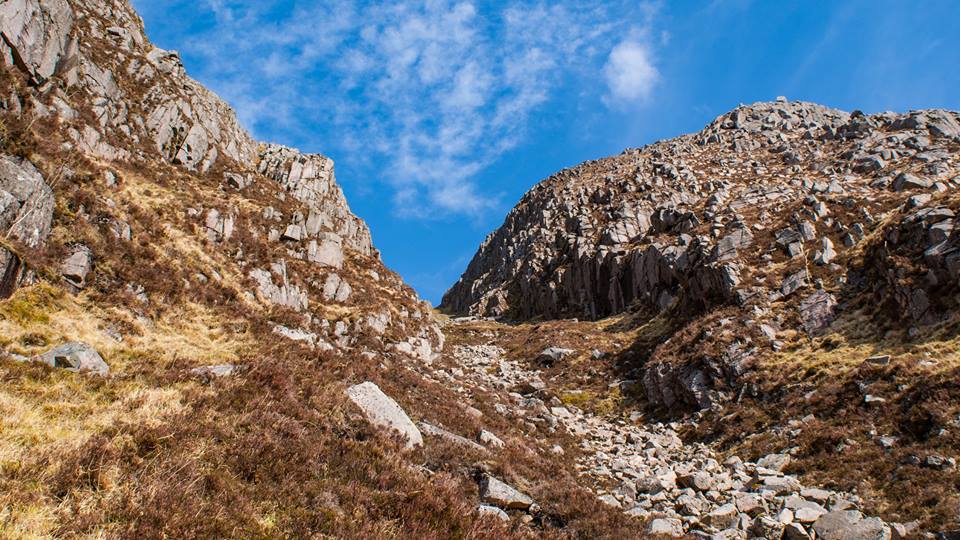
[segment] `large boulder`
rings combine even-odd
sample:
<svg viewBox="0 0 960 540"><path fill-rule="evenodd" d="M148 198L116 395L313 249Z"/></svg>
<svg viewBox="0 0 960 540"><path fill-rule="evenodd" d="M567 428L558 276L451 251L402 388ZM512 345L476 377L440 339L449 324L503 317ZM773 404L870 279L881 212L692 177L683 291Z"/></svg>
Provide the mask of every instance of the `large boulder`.
<svg viewBox="0 0 960 540"><path fill-rule="evenodd" d="M109 373L109 367L98 352L90 345L80 342L69 342L48 351L37 357L38 361L54 368L60 368L76 372L87 372L103 376Z"/></svg>
<svg viewBox="0 0 960 540"><path fill-rule="evenodd" d="M403 410L395 401L381 391L377 385L369 381L351 387L345 392L350 400L360 408L369 422L375 426L399 433L405 440L405 448L409 450L423 445L423 439L420 431Z"/></svg>
<svg viewBox="0 0 960 540"><path fill-rule="evenodd" d="M517 490L511 486L489 475L484 475L480 483L480 495L482 500L492 503L501 508L507 509L528 510L534 505L534 501L527 495Z"/></svg>

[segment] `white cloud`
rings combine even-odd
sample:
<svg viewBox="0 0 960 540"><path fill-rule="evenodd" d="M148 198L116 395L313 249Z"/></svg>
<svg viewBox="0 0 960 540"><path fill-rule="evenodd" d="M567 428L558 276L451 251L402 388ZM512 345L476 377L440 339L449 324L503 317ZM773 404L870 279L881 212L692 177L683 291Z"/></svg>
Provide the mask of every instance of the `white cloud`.
<svg viewBox="0 0 960 540"><path fill-rule="evenodd" d="M660 77L659 73L652 60L652 56L648 47L635 41L626 41L617 45L611 52L604 68L604 72L609 90L609 100L613 102L624 102L633 103L645 101L650 97L653 90Z"/></svg>
<svg viewBox="0 0 960 540"><path fill-rule="evenodd" d="M370 173L392 188L397 212L422 218L453 213L478 215L498 204L498 196L477 186L475 175L524 140L531 118L566 85L579 84L601 97L593 81L606 75L610 97L621 101L647 98L658 76L649 50L626 38L636 33L636 22L649 27L653 4L616 0L586 7L574 0L522 2L502 8L460 0L361 1L357 0L304 0L291 10L283 0L206 0L206 8L218 23L181 47L203 60L200 72L195 74L236 107L242 120L260 137L281 136L287 141L304 140L319 131L338 134L331 140L319 141L317 148L328 153L372 154L349 159L373 165Z"/></svg>

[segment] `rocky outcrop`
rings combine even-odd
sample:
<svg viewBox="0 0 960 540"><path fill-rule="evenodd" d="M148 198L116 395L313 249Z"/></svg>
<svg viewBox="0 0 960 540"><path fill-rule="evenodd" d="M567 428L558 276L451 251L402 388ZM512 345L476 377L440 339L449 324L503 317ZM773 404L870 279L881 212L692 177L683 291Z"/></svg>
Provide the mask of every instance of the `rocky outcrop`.
<svg viewBox="0 0 960 540"><path fill-rule="evenodd" d="M155 156L191 171L206 172L218 164L235 170L227 175L240 190L251 182L251 173L258 173L277 181L288 193L306 206L303 240L310 243L303 255L326 265L342 266L341 245L364 256L375 255L366 223L353 215L334 176L332 160L321 155L305 155L291 148L255 142L239 124L232 108L187 75L177 52L155 48L145 37L141 20L125 1L71 2L64 0L16 0L0 4L0 28L5 62L23 72L34 85L45 85L55 96L56 108L39 107L46 114L56 114L67 120L86 118L78 112L88 107L96 122L70 129L70 134L80 151L101 159L127 161ZM212 217L211 235L223 236L227 213ZM336 235L336 242L324 235Z"/></svg>
<svg viewBox="0 0 960 540"><path fill-rule="evenodd" d="M886 306L889 315L898 320L908 320L918 323L932 323L957 311L960 288L960 226L956 216L960 209L960 198L954 196L930 202L917 208L905 208L900 214L869 247L865 265L862 271L865 279L862 285L870 289L880 304Z"/></svg>
<svg viewBox="0 0 960 540"><path fill-rule="evenodd" d="M10 156L0 156L0 240L15 241L28 248L36 248L44 242L50 233L55 203L53 191L33 164L24 159ZM21 260L20 256L0 243L0 299L8 297L25 279L28 273Z"/></svg>
<svg viewBox="0 0 960 540"><path fill-rule="evenodd" d="M780 101L739 107L720 117L702 131L561 171L533 188L508 215L503 225L486 239L458 283L445 295L442 306L450 312L517 319L571 317L595 319L622 312L634 305L658 313L671 308L694 314L719 304L748 302L759 297L774 298L776 283L757 283L756 278L768 264L785 262L794 273L807 261L837 276L844 252L861 240L882 213L887 213L913 195L943 192L957 188L957 113L937 110L867 116L857 112L851 114L808 103Z"/></svg>

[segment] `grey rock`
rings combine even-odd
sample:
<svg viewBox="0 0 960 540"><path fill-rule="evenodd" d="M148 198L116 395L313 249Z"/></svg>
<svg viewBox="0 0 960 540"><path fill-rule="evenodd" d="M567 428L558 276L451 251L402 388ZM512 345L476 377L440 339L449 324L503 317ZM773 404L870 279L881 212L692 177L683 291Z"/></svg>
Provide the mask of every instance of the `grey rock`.
<svg viewBox="0 0 960 540"><path fill-rule="evenodd" d="M349 388L346 393L350 400L361 409L368 421L375 426L390 431L398 432L405 441L405 448L410 450L423 445L422 434L399 405L392 399L381 391L377 385L371 382L365 382Z"/></svg>
<svg viewBox="0 0 960 540"><path fill-rule="evenodd" d="M900 191L916 189L929 189L932 185L932 181L918 177L910 173L900 173L895 179L892 185L894 191Z"/></svg>
<svg viewBox="0 0 960 540"><path fill-rule="evenodd" d="M813 294L805 298L801 303L799 309L802 323L805 330L809 335L814 335L820 332L826 328L832 323L834 316L834 311L836 304L836 299L830 294L823 291L818 291Z"/></svg>
<svg viewBox="0 0 960 540"><path fill-rule="evenodd" d="M8 234L30 247L39 247L49 235L51 229L55 204L54 194L37 168L25 159L5 155L0 157L0 232L4 237ZM0 8L5 9L8 4Z"/></svg>
<svg viewBox="0 0 960 540"><path fill-rule="evenodd" d="M65 259L61 265L61 274L66 281L77 288L85 288L88 276L93 272L93 254L86 246L78 245L73 247L69 256Z"/></svg>
<svg viewBox="0 0 960 540"><path fill-rule="evenodd" d="M481 499L504 509L529 510L534 504L534 500L509 485L489 475L484 475L480 482L480 493Z"/></svg>
<svg viewBox="0 0 960 540"><path fill-rule="evenodd" d="M684 536L684 529L683 524L679 519L669 518L656 518L649 522L645 532L650 535L663 535L678 538Z"/></svg>
<svg viewBox="0 0 960 540"><path fill-rule="evenodd" d="M54 368L60 368L77 372L87 372L103 376L107 375L110 369L99 353L90 345L80 342L69 342L52 349L37 357L38 361Z"/></svg>
<svg viewBox="0 0 960 540"><path fill-rule="evenodd" d="M476 512L482 517L492 517L504 522L508 522L510 519L507 513L497 507L488 505L479 505Z"/></svg>

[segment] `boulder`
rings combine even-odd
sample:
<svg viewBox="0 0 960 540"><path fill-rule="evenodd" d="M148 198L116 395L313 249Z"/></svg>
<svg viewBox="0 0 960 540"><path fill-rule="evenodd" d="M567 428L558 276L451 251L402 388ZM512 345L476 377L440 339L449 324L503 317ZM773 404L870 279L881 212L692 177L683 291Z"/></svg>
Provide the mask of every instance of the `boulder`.
<svg viewBox="0 0 960 540"><path fill-rule="evenodd" d="M108 374L110 369L99 353L91 346L82 342L69 342L48 351L37 357L37 361L54 368L60 368L76 372L87 372L98 375L104 376Z"/></svg>
<svg viewBox="0 0 960 540"><path fill-rule="evenodd" d="M61 266L61 275L68 283L78 288L84 288L87 283L87 278L91 273L93 269L93 255L89 248L82 245L78 245L73 247L70 254L63 262Z"/></svg>
<svg viewBox="0 0 960 540"><path fill-rule="evenodd" d="M405 449L410 450L423 445L423 439L421 433L404 411L395 401L381 391L377 385L369 381L351 387L345 392L350 400L362 411L369 422L379 428L399 433L405 440Z"/></svg>
<svg viewBox="0 0 960 540"><path fill-rule="evenodd" d="M494 506L480 504L477 509L477 513L482 517L492 517L504 522L508 522L510 519L507 513L500 509Z"/></svg>
<svg viewBox="0 0 960 540"><path fill-rule="evenodd" d="M544 350L537 356L536 361L540 365L548 367L563 360L569 356L575 354L574 350L556 347L552 347Z"/></svg>
<svg viewBox="0 0 960 540"><path fill-rule="evenodd" d="M889 527L877 518L864 518L860 512L852 510L830 512L817 519L813 526L817 538L825 540L889 540L892 535Z"/></svg>
<svg viewBox="0 0 960 540"><path fill-rule="evenodd" d="M205 382L208 382L214 379L228 377L234 374L236 370L235 366L231 364L220 364L218 365L213 365L203 366L196 368L190 370L191 374L199 378Z"/></svg>
<svg viewBox="0 0 960 540"><path fill-rule="evenodd" d="M506 445L502 440L492 433L485 430L481 430L479 437L480 442L484 445L488 447L498 448L502 448Z"/></svg>
<svg viewBox="0 0 960 540"><path fill-rule="evenodd" d="M932 183L930 180L921 178L911 173L900 173L895 179L892 185L894 191L900 191L916 189L926 189L931 187Z"/></svg>
<svg viewBox="0 0 960 540"><path fill-rule="evenodd" d="M505 483L489 475L484 475L480 482L480 495L482 500L489 502L501 508L507 509L526 510L530 509L534 504L533 499Z"/></svg>
<svg viewBox="0 0 960 540"><path fill-rule="evenodd" d="M684 536L684 528L681 520L673 518L656 518L649 522L645 532L649 535L661 535L679 538Z"/></svg>

